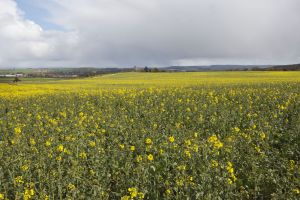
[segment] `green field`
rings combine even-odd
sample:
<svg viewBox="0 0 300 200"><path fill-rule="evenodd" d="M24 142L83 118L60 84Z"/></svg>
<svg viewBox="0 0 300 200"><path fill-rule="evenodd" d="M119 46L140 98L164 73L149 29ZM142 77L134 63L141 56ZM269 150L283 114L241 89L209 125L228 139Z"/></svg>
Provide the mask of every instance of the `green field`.
<svg viewBox="0 0 300 200"><path fill-rule="evenodd" d="M0 200L9 199L161 199L300 199L300 72L198 72L196 73L119 73L90 78L66 80L62 79L24 79L16 84L0 83Z"/></svg>

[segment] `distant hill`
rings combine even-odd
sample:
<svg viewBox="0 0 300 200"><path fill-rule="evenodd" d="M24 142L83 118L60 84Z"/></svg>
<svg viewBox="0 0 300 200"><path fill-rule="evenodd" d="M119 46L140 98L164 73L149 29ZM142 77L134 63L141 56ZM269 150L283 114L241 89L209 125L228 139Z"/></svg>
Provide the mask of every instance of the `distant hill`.
<svg viewBox="0 0 300 200"><path fill-rule="evenodd" d="M9 69L1 70L0 68L0 75L22 74L27 77L35 77L60 78L66 78L81 77L85 77L99 75L110 73L123 72L132 71L132 68L90 68L92 67L68 68L63 67L59 68L37 68L15 69Z"/></svg>
<svg viewBox="0 0 300 200"><path fill-rule="evenodd" d="M277 71L300 71L300 64L293 64L291 65L281 65L273 66L269 68L268 69L268 70Z"/></svg>
<svg viewBox="0 0 300 200"><path fill-rule="evenodd" d="M230 71L239 70L237 71L252 70L257 68L261 69L265 69L271 66L269 65L212 65L208 66L173 66L162 68L168 71Z"/></svg>
<svg viewBox="0 0 300 200"><path fill-rule="evenodd" d="M163 69L167 71L180 71L184 72L184 71L188 72L205 71L300 71L300 64L294 64L290 65L220 65L200 66L173 66L162 68Z"/></svg>
<svg viewBox="0 0 300 200"><path fill-rule="evenodd" d="M218 71L300 71L300 64L294 64L290 65L218 65L196 66L173 66L158 68L144 67L146 68L139 68L135 67L131 68L94 68L90 67L70 68L63 67L59 68L42 68L10 69L0 69L0 76L7 75L21 74L27 77L35 77L58 78L65 78L84 77L100 75L111 73L136 71L139 72L185 72ZM0 81L5 81L2 77Z"/></svg>

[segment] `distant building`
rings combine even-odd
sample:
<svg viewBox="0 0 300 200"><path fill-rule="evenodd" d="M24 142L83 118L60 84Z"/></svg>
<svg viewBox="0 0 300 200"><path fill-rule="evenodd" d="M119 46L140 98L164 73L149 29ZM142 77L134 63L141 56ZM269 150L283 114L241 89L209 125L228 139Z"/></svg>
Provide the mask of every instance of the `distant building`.
<svg viewBox="0 0 300 200"><path fill-rule="evenodd" d="M17 74L14 76L19 77L24 77L24 74Z"/></svg>
<svg viewBox="0 0 300 200"><path fill-rule="evenodd" d="M12 78L17 77L24 77L24 74L8 74L4 75L0 75L0 77L8 77Z"/></svg>

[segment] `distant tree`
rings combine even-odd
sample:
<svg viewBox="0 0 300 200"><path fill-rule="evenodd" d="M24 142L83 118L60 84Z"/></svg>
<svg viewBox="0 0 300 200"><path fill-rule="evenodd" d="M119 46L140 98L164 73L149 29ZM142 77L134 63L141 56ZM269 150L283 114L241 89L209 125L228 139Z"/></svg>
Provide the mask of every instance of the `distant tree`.
<svg viewBox="0 0 300 200"><path fill-rule="evenodd" d="M151 70L146 66L145 65L144 72L149 72Z"/></svg>
<svg viewBox="0 0 300 200"><path fill-rule="evenodd" d="M20 81L22 80L18 79L20 78L16 76L13 81L15 83L19 82Z"/></svg>

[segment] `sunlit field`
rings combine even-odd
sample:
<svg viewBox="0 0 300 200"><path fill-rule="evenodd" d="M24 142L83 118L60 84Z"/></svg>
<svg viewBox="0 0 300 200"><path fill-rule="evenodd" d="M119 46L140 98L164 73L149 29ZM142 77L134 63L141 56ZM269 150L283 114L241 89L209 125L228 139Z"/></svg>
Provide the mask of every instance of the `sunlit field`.
<svg viewBox="0 0 300 200"><path fill-rule="evenodd" d="M198 72L196 73L127 73L113 74L90 78L66 80L50 79L24 79L16 84L0 83L0 200L9 199L75 199L208 199L300 199L300 72Z"/></svg>

